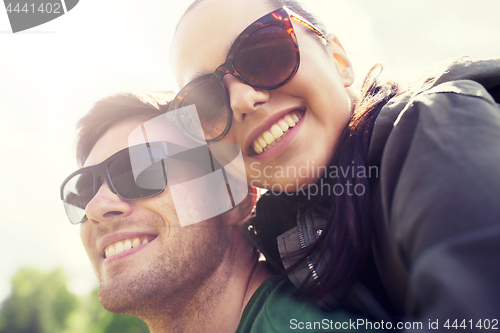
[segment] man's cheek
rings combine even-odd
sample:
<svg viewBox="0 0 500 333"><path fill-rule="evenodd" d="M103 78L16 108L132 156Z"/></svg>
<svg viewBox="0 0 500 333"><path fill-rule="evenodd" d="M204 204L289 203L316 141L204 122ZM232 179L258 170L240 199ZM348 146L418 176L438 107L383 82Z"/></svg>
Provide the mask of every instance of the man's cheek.
<svg viewBox="0 0 500 333"><path fill-rule="evenodd" d="M88 221L85 221L80 224L80 235L82 243L90 259L91 255L90 249L91 229Z"/></svg>

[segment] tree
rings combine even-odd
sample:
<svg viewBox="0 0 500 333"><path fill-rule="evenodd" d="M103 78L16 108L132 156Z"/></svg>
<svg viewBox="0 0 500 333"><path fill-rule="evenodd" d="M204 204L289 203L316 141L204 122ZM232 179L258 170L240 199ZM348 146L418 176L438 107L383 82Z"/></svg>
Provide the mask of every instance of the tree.
<svg viewBox="0 0 500 333"><path fill-rule="evenodd" d="M0 311L0 333L51 333L62 332L66 327L66 320L71 312L76 308L78 301L77 297L66 289L66 277L64 273L61 269L56 269L50 273L46 273L40 270L32 268L23 268L12 279L12 290L11 294L4 302Z"/></svg>
<svg viewBox="0 0 500 333"><path fill-rule="evenodd" d="M144 333L150 332L142 320L134 317L116 314L106 311L100 304L97 297L97 289L93 290L88 296L79 297L69 292L66 286L67 280L63 271L59 268L49 273L33 268L25 268L18 271L12 279L12 291L10 296L4 301L0 310L0 333Z"/></svg>
<svg viewBox="0 0 500 333"><path fill-rule="evenodd" d="M97 297L98 289L96 288L81 302L85 305L83 307L88 319L88 330L84 332L101 333L148 333L149 331L146 324L141 320L137 318L125 315L112 313L104 309L99 302Z"/></svg>

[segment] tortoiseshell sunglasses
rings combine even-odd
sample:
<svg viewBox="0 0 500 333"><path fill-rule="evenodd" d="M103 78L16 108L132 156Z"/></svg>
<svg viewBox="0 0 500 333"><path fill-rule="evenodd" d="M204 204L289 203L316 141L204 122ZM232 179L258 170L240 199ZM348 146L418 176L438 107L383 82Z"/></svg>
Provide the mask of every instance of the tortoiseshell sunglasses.
<svg viewBox="0 0 500 333"><path fill-rule="evenodd" d="M244 83L259 89L271 90L280 87L290 80L298 70L300 62L300 54L296 36L291 23L291 19L304 25L316 33L325 43L326 39L321 32L306 20L286 7L273 11L252 23L238 36L230 49L225 62L217 68L213 74L204 75L191 81L181 89L170 105L167 116L179 129L192 138L201 142L216 142L224 137L231 127L232 115L228 94L222 82L223 77L227 74L232 75ZM199 122L197 120L193 112L198 112ZM183 108L194 104L195 108Z"/></svg>

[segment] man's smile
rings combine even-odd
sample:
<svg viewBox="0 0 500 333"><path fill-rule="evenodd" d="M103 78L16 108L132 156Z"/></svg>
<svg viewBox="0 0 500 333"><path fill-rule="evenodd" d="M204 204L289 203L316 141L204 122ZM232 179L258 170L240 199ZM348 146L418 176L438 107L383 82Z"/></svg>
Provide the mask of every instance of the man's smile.
<svg viewBox="0 0 500 333"><path fill-rule="evenodd" d="M127 239L123 241L119 241L106 247L104 251L105 258L109 258L119 254L125 251L127 251L133 248L137 248L148 243L151 237L144 236L142 237L136 237L131 239Z"/></svg>
<svg viewBox="0 0 500 333"><path fill-rule="evenodd" d="M158 235L157 234L141 232L125 232L123 233L117 233L103 238L100 242L101 254L106 261L113 259L118 259L138 251L155 239Z"/></svg>

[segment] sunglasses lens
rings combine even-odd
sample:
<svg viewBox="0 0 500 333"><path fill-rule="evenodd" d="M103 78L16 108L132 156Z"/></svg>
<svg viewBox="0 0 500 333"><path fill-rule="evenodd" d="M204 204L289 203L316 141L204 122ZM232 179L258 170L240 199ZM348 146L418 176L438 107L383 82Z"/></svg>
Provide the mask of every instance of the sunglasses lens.
<svg viewBox="0 0 500 333"><path fill-rule="evenodd" d="M65 209L71 223L76 224L82 222L85 218L85 209L87 205L94 196L94 185L92 172L84 172L74 176L64 185L63 192L63 200Z"/></svg>
<svg viewBox="0 0 500 333"><path fill-rule="evenodd" d="M272 87L280 85L287 80L294 71L298 63L297 58L298 49L288 32L282 27L271 25L258 30L248 37L242 45L237 49L234 59L234 67L239 74L254 84L266 87Z"/></svg>
<svg viewBox="0 0 500 333"><path fill-rule="evenodd" d="M150 147L146 145L141 145L139 149L130 150L128 154L123 155L114 160L108 165L108 169L112 183L118 193L122 198L131 200L150 197L161 193L166 187L166 173L164 159L164 153L160 148Z"/></svg>
<svg viewBox="0 0 500 333"><path fill-rule="evenodd" d="M228 121L228 115L229 111L226 105L226 93L219 82L206 82L197 86L188 94L184 98L181 106L196 105L196 110L192 109L194 113L195 111L199 114L192 114L184 108L182 114L178 115L178 119L182 128L193 136L207 141L211 141L219 137L225 131ZM204 138L200 138L200 133L199 124L201 124L203 132ZM193 120L199 117L200 122Z"/></svg>

